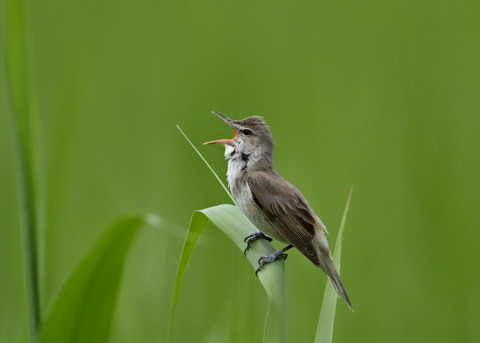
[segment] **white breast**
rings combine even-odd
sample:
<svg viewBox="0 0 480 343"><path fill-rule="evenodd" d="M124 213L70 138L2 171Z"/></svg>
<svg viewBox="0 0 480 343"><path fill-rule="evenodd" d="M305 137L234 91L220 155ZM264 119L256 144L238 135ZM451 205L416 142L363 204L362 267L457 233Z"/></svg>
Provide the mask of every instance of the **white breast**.
<svg viewBox="0 0 480 343"><path fill-rule="evenodd" d="M237 180L241 171L244 169L246 163L239 158L235 157L233 157L228 163L227 175L227 179L231 190L234 192L235 184L235 180Z"/></svg>
<svg viewBox="0 0 480 343"><path fill-rule="evenodd" d="M268 219L267 220L254 202L250 188L245 182L238 182L239 174L245 169L246 161L243 161L239 156L232 156L228 164L227 177L229 185L233 195L237 202L239 207L251 222L261 231L268 236L275 239L286 243L286 241L270 223Z"/></svg>

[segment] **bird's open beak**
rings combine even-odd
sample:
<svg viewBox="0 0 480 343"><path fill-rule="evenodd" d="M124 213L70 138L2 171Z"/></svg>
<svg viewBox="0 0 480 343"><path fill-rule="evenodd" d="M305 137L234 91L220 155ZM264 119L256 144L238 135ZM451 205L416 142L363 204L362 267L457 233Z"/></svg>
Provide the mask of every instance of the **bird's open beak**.
<svg viewBox="0 0 480 343"><path fill-rule="evenodd" d="M233 143L236 139L238 136L238 130L233 123L233 121L229 118L222 114L218 112L213 111L212 113L216 114L217 115L223 119L228 125L234 129L235 133L234 137L230 139L222 139L203 143L203 145L216 144L226 144L233 145Z"/></svg>

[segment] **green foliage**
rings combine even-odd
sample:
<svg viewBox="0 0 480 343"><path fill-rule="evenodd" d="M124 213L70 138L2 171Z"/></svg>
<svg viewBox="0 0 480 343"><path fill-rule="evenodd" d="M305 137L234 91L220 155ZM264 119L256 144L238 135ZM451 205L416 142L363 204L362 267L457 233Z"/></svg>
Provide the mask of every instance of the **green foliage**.
<svg viewBox="0 0 480 343"><path fill-rule="evenodd" d="M112 323L115 316L115 312L126 259L131 246L139 230L146 221L141 217L127 217L119 220L105 232L94 247L73 271L55 299L49 312L46 316L42 324L40 336L40 342L44 343L55 342L107 342L110 336Z"/></svg>
<svg viewBox="0 0 480 343"><path fill-rule="evenodd" d="M173 300L171 320L172 325L180 289L181 283L186 266L198 239L208 221L211 221L219 228L238 246L242 252L245 248L244 238L258 230L253 225L243 214L238 207L225 204L198 211L194 213L190 224L181 257L176 279ZM265 321L264 342L286 342L286 319L285 296L284 273L284 260L277 260L258 273L258 277L264 288L268 296L268 307L267 316ZM249 250L246 255L255 271L258 267L258 259L263 256L267 256L276 251L271 244L264 240L258 240Z"/></svg>
<svg viewBox="0 0 480 343"><path fill-rule="evenodd" d="M8 33L5 46L6 55L4 57L6 67L8 100L11 111L11 120L17 167L16 171L19 188L19 192L21 224L24 246L23 252L27 282L27 294L30 316L30 336L33 341L40 324L41 314L41 308L40 278L41 266L39 258L41 244L39 236L41 232L43 202L44 198L41 193L42 182L41 143L39 139L38 120L35 110L31 71L28 29L29 31L28 19L23 1L8 0L6 4L7 11L6 20L6 29Z"/></svg>
<svg viewBox="0 0 480 343"><path fill-rule="evenodd" d="M257 230L236 206L225 204L197 211L193 215L187 233L176 277L170 321L170 330L172 330L173 322L183 276L190 257L200 236L209 220L219 228L243 251L245 247L244 238ZM259 280L262 284L268 296L268 307L267 316L265 321L264 342L286 342L286 316L284 274L284 260L278 260L274 263L269 265L258 274ZM337 295L332 285L327 281L315 342L323 343L332 342ZM248 259L254 269L258 268L258 259L262 256L267 256L275 252L273 246L265 240L259 240L249 250L247 254ZM341 224L335 247L334 261L340 273L341 242L351 196L350 193Z"/></svg>
<svg viewBox="0 0 480 343"><path fill-rule="evenodd" d="M337 294L334 288L330 282L327 282L323 299L323 301L319 319L317 327L317 331L315 339L315 343L331 343L333 340L333 333L337 300ZM353 189L353 186L348 197L347 203L342 218L333 254L333 259L338 273L340 274L341 264L341 246L344 229Z"/></svg>

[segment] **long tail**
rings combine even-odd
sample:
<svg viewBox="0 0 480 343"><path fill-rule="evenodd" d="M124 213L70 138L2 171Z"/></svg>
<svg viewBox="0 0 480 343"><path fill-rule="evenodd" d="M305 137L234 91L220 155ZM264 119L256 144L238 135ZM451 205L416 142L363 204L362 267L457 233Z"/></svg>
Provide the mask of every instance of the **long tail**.
<svg viewBox="0 0 480 343"><path fill-rule="evenodd" d="M335 289L339 297L343 298L351 310L353 311L353 307L351 303L348 295L345 289L338 273L334 265L330 251L326 239L323 235L317 235L315 238L317 244L314 244L316 248L318 256L319 262L318 266L326 273Z"/></svg>
<svg viewBox="0 0 480 343"><path fill-rule="evenodd" d="M331 258L329 258L326 262L328 270L328 271L322 268L325 271L329 278L337 293L340 297L344 299L347 304L352 311L354 310L348 295L338 274Z"/></svg>

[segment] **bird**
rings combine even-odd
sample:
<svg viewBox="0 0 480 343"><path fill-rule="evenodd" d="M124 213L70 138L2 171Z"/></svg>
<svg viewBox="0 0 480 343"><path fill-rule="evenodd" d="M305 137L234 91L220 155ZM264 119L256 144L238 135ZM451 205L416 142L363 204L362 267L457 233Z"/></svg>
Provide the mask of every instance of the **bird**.
<svg viewBox="0 0 480 343"><path fill-rule="evenodd" d="M273 157L274 143L271 130L262 117L258 116L252 116L239 120L233 120L218 112L212 111L236 131L232 139L221 139L204 143L204 145L221 144L225 145L225 156L228 160L227 178L232 194L241 210L259 231L245 238L246 245L245 254L256 239L277 240L288 245L284 248L268 256L261 257L258 262L257 275L268 264L278 259L287 257L286 251L294 247L310 260L314 265L325 272L339 296L345 300L349 308L353 310L351 302L333 262L332 255L325 235L326 227L299 190L278 174L273 165Z"/></svg>

